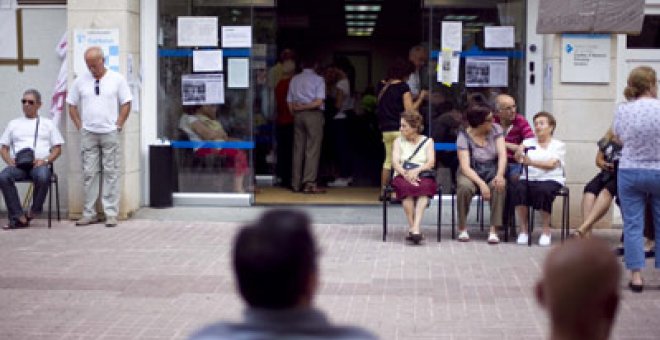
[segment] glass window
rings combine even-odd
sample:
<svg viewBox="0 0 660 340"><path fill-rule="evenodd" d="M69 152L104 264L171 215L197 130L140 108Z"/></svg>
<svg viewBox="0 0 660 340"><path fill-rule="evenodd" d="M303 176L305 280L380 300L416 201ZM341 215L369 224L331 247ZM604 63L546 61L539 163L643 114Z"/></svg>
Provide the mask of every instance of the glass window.
<svg viewBox="0 0 660 340"><path fill-rule="evenodd" d="M660 15L646 15L644 19L642 30L639 35L627 35L627 48L632 49L660 49Z"/></svg>
<svg viewBox="0 0 660 340"><path fill-rule="evenodd" d="M273 10L269 7L255 7L251 1L161 0L159 4L158 61L159 86L158 91L158 112L157 125L158 137L172 140L175 151L178 174L176 186L179 192L244 192L253 189L253 170L255 117L260 114L260 102L259 85L263 83L263 71L265 67L265 48L274 38L270 26L263 24L269 16L272 20ZM249 26L252 33L252 48L223 48L220 40L217 47L208 46L178 47L177 32L178 19L182 16L189 17L217 17L219 41L223 26ZM222 50L222 70L195 72L193 68L193 50ZM229 62L230 57L248 60L248 87L228 88Z"/></svg>

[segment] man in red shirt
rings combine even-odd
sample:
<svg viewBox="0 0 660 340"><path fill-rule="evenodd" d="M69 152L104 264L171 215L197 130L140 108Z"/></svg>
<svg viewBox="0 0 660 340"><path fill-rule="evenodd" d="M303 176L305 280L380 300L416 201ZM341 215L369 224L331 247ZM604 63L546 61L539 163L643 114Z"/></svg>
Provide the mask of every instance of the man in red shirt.
<svg viewBox="0 0 660 340"><path fill-rule="evenodd" d="M516 179L521 172L521 164L514 159L514 154L521 144L524 139L535 137L533 131L525 117L517 112L514 98L505 94L501 94L496 97L496 109L494 121L503 128L507 153L508 164L506 174L506 180Z"/></svg>

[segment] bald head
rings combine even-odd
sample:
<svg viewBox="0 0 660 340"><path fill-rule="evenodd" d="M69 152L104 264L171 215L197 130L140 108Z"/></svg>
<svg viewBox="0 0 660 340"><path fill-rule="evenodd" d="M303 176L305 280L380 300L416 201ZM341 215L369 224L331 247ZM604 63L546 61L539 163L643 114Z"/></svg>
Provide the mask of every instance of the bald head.
<svg viewBox="0 0 660 340"><path fill-rule="evenodd" d="M579 333L583 338L598 339L607 339L616 314L619 298L621 271L620 265L607 243L593 239L575 239L553 249L547 256L543 270L543 276L537 285L536 292L539 303L549 311L553 332L562 333L566 335Z"/></svg>
<svg viewBox="0 0 660 340"><path fill-rule="evenodd" d="M496 107L496 112L501 122L505 125L509 125L512 120L514 119L517 112L515 99L511 96L506 94L501 94L496 97L495 103Z"/></svg>
<svg viewBox="0 0 660 340"><path fill-rule="evenodd" d="M105 73L104 56L103 50L98 46L94 46L87 49L84 54L85 62L89 70L96 79L100 79Z"/></svg>

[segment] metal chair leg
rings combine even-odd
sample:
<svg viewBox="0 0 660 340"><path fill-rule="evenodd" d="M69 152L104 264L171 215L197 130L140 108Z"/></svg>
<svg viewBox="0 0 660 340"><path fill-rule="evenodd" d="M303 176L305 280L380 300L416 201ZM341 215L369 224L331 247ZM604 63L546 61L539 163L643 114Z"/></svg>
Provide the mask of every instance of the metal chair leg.
<svg viewBox="0 0 660 340"><path fill-rule="evenodd" d="M452 193L452 206L451 210L452 216L452 220L451 235L452 239L456 239L455 226L455 195L456 197L455 193Z"/></svg>
<svg viewBox="0 0 660 340"><path fill-rule="evenodd" d="M383 218L382 237L382 241L385 242L386 241L387 227L387 202L389 198L388 195L387 191L385 191L382 203L383 204L382 208Z"/></svg>
<svg viewBox="0 0 660 340"><path fill-rule="evenodd" d="M442 209L442 188L440 185L438 188L438 203L437 224L437 242L441 242L441 229Z"/></svg>
<svg viewBox="0 0 660 340"><path fill-rule="evenodd" d="M54 180L55 180L54 185L55 183L55 195L57 214L57 218L58 222L61 221L60 214L60 209L59 190L59 184L57 175L55 175Z"/></svg>

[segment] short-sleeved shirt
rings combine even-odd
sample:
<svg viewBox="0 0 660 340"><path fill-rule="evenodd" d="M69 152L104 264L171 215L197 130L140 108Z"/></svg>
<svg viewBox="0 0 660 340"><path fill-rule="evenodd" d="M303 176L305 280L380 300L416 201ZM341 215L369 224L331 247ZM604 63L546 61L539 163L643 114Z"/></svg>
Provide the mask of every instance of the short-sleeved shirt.
<svg viewBox="0 0 660 340"><path fill-rule="evenodd" d="M399 146L400 152L399 159L401 165L410 158L410 162L421 166L427 162L428 162L428 156L427 158L426 148L433 144L433 139L429 138L422 136L417 143L413 143L409 141L402 137L398 137L395 141ZM413 155L413 154L418 147L420 147L418 152Z"/></svg>
<svg viewBox="0 0 660 340"><path fill-rule="evenodd" d="M520 145L525 139L534 137L534 133L531 127L525 117L518 113L517 113L508 129L504 132L504 136L505 142ZM515 162L514 153L513 151L507 149L507 158L510 163ZM498 116L494 116L494 122L500 124L500 120Z"/></svg>
<svg viewBox="0 0 660 340"><path fill-rule="evenodd" d="M325 99L326 93L325 82L323 78L317 74L311 69L304 69L302 72L294 76L290 82L287 97L287 103L293 103L308 104L318 99Z"/></svg>
<svg viewBox="0 0 660 340"><path fill-rule="evenodd" d="M67 103L71 105L78 106L81 114L82 128L88 131L96 133L108 133L116 130L116 124L119 113L119 106L124 104L132 100L131 91L124 77L117 72L107 69L105 74L99 81L99 95L95 93L96 79L87 71L75 79L67 96Z"/></svg>
<svg viewBox="0 0 660 340"><path fill-rule="evenodd" d="M400 82L398 83L390 84L384 91L378 100L377 105L377 112L380 130L384 132L394 131L398 131L400 126L400 119L401 115L404 111L403 95L407 92L410 92L410 88L408 84L404 82ZM382 83L380 83L376 93L380 94L382 90L386 85Z"/></svg>
<svg viewBox="0 0 660 340"><path fill-rule="evenodd" d="M458 134L456 145L458 150L469 150L471 147L471 158L478 162L485 162L494 160L498 158L498 154L496 146L496 140L503 135L503 131L500 125L494 123L493 126L486 138L486 142L484 146L477 145L465 130L461 130Z"/></svg>
<svg viewBox="0 0 660 340"><path fill-rule="evenodd" d="M565 183L565 176L564 172L566 148L565 143L559 140L552 138L546 148L541 147L537 138L530 138L523 141L523 145L528 148L532 147L527 153L529 158L534 161L541 161L560 160L560 166L549 170L545 170L537 167L529 166L529 181L545 181L549 180L554 181L562 185Z"/></svg>
<svg viewBox="0 0 660 340"><path fill-rule="evenodd" d="M51 148L54 146L65 144L61 134L54 123L49 119L41 117L39 120L39 125L36 142L36 149L33 147L35 135L37 119L33 118L21 117L11 120L0 138L0 144L8 146L13 157L16 152L24 148L28 148L35 149L35 159L45 159L50 153Z"/></svg>
<svg viewBox="0 0 660 340"><path fill-rule="evenodd" d="M660 100L652 98L640 98L636 100L620 104L616 109L613 126L613 131L619 138L623 144L622 156L619 163L619 168L660 169Z"/></svg>

